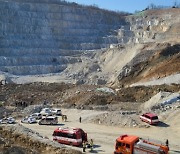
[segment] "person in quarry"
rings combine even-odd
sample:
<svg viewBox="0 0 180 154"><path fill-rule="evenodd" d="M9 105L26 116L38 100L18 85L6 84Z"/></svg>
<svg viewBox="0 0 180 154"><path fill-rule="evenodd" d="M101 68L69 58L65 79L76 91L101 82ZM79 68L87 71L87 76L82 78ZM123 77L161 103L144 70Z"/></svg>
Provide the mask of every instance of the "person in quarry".
<svg viewBox="0 0 180 154"><path fill-rule="evenodd" d="M86 149L86 142L84 140L82 144L83 148L83 152L87 152L85 151Z"/></svg>
<svg viewBox="0 0 180 154"><path fill-rule="evenodd" d="M92 152L93 150L93 140L91 138L90 142L90 146Z"/></svg>

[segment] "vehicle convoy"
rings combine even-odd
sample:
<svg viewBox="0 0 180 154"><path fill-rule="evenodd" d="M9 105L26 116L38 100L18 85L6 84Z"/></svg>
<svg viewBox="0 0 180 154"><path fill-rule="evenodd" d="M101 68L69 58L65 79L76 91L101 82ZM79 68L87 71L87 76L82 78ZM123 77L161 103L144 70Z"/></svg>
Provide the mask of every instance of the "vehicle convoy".
<svg viewBox="0 0 180 154"><path fill-rule="evenodd" d="M157 125L159 121L158 116L156 114L152 113L144 113L146 114L142 114L140 117L141 120L152 125Z"/></svg>
<svg viewBox="0 0 180 154"><path fill-rule="evenodd" d="M60 127L56 129L55 128L53 135L53 140L63 144L66 144L76 146L81 146L83 142L83 141L87 142L87 133L85 133L82 129L78 128L67 128L69 127L65 128Z"/></svg>
<svg viewBox="0 0 180 154"><path fill-rule="evenodd" d="M129 135L122 135L116 139L116 142L114 154L168 154L169 149L168 145L164 145L152 142L152 141L142 139L137 136Z"/></svg>
<svg viewBox="0 0 180 154"><path fill-rule="evenodd" d="M39 125L54 125L58 124L58 118L55 116L46 116L48 117L44 117L39 121Z"/></svg>

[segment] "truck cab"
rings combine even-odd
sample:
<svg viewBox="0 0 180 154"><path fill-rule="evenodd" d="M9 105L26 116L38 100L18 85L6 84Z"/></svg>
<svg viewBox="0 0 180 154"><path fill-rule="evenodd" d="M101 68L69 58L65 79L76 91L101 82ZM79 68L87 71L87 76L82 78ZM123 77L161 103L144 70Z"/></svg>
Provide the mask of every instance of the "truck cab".
<svg viewBox="0 0 180 154"><path fill-rule="evenodd" d="M118 137L116 140L116 142L114 154L132 154L133 152L134 144L139 141L139 137L135 136L121 135L123 136Z"/></svg>

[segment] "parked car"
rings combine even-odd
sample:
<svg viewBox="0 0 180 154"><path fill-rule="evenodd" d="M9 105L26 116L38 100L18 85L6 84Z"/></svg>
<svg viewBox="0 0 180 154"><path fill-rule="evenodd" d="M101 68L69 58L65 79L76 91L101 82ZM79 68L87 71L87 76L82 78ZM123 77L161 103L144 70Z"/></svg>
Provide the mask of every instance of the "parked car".
<svg viewBox="0 0 180 154"><path fill-rule="evenodd" d="M54 108L56 109L51 109L52 114L55 115L61 116L62 114L61 109L58 109Z"/></svg>
<svg viewBox="0 0 180 154"><path fill-rule="evenodd" d="M58 118L55 116L46 116L48 117L44 117L39 121L39 125L53 125L58 124Z"/></svg>
<svg viewBox="0 0 180 154"><path fill-rule="evenodd" d="M41 119L42 117L41 113L34 113L32 114L28 117L32 117L36 119L37 120Z"/></svg>
<svg viewBox="0 0 180 154"><path fill-rule="evenodd" d="M146 114L142 114L140 117L141 120L152 125L154 125L158 124L159 120L157 115L153 113L144 113Z"/></svg>
<svg viewBox="0 0 180 154"><path fill-rule="evenodd" d="M7 117L9 118L4 118L0 120L0 123L3 124L14 124L15 123L15 119L12 117Z"/></svg>
<svg viewBox="0 0 180 154"><path fill-rule="evenodd" d="M51 110L49 108L45 108L41 110L40 114L43 116L51 116L52 114Z"/></svg>
<svg viewBox="0 0 180 154"><path fill-rule="evenodd" d="M22 123L30 123L28 124L36 123L36 121L37 123L36 118L32 117L26 117L22 119L21 122Z"/></svg>
<svg viewBox="0 0 180 154"><path fill-rule="evenodd" d="M14 124L15 123L15 119L12 117L8 117L7 119L9 124Z"/></svg>

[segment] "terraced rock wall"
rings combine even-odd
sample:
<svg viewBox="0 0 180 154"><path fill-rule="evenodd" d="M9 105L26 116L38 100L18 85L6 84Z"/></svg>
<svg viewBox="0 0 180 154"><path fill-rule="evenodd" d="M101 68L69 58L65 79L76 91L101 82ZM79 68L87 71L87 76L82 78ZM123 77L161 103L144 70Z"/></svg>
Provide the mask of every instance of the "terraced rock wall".
<svg viewBox="0 0 180 154"><path fill-rule="evenodd" d="M21 0L11 1L0 0L0 71L1 71L16 75L28 75L52 73L58 73L64 70L67 66L67 64L73 64L81 61L80 57L85 51L89 51L97 49L105 48L110 46L110 44L125 43L129 41L129 37L125 36L118 36L119 32L115 30L120 29L129 29L129 26L122 15L89 7L83 7L75 4L63 2L56 0L51 1L49 0L29 0L23 1Z"/></svg>

